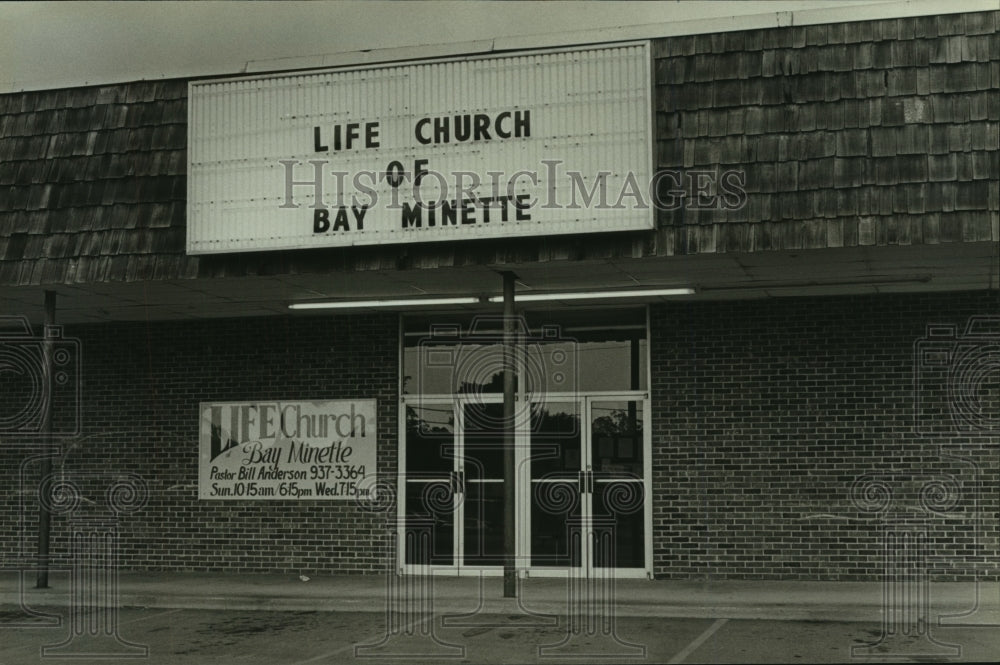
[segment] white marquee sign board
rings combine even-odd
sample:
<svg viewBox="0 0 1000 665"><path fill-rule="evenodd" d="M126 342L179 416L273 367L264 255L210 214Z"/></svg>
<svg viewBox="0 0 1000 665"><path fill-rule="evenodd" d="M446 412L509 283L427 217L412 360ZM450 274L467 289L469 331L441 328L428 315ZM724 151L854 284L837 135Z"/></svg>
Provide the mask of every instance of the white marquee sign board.
<svg viewBox="0 0 1000 665"><path fill-rule="evenodd" d="M646 196L650 180L652 154L650 57L647 43L609 47L246 78L191 82L189 91L188 252L193 254L652 229L653 213Z"/></svg>

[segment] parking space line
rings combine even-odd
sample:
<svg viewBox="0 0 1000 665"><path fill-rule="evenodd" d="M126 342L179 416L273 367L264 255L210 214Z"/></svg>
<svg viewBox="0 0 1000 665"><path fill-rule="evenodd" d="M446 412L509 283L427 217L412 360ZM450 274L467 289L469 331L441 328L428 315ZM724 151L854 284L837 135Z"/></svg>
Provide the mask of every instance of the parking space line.
<svg viewBox="0 0 1000 665"><path fill-rule="evenodd" d="M183 611L183 608L178 608L167 610L147 616L142 616L136 617L127 621L119 621L118 626L126 625L150 619L164 616Z"/></svg>
<svg viewBox="0 0 1000 665"><path fill-rule="evenodd" d="M724 618L716 620L713 624L694 640L667 662L671 664L683 663L686 658L697 649L706 641L729 620Z"/></svg>
<svg viewBox="0 0 1000 665"><path fill-rule="evenodd" d="M120 626L131 624L149 619L172 614L183 611L182 607L163 611L149 616L142 616L136 617L127 621L119 621L117 625ZM2 650L2 653L6 655L20 651L31 649L40 649L45 645L31 643ZM95 609L89 611L100 611ZM0 665L4 665L1 660ZM144 612L149 610L140 610ZM64 623L60 628L65 626Z"/></svg>
<svg viewBox="0 0 1000 665"><path fill-rule="evenodd" d="M309 658L305 660L298 661L292 665L304 665L321 661L346 651L355 649L358 644L350 644L330 652ZM407 633L411 632L419 626L433 619L435 617L426 617L422 619L413 621L402 628L400 632Z"/></svg>

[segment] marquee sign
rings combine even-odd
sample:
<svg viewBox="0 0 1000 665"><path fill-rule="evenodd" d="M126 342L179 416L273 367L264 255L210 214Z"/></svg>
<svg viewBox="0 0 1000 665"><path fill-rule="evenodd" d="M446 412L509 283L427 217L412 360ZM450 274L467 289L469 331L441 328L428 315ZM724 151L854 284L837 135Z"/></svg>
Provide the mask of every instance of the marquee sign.
<svg viewBox="0 0 1000 665"><path fill-rule="evenodd" d="M647 43L611 47L233 79L191 82L189 91L188 252L194 254L649 229L654 226L649 197L652 152L650 60Z"/></svg>
<svg viewBox="0 0 1000 665"><path fill-rule="evenodd" d="M375 400L343 400L339 401L317 401L202 403L200 407L200 431L199 498L213 500L344 500L376 498L368 494L375 487L377 426Z"/></svg>

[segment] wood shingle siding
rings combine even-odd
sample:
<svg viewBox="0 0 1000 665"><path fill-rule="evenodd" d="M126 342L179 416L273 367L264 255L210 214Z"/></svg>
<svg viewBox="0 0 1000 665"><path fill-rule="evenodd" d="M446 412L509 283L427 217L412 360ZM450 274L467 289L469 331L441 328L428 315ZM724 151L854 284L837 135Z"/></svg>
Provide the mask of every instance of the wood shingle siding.
<svg viewBox="0 0 1000 665"><path fill-rule="evenodd" d="M709 253L729 253L872 245L998 241L1000 155L1000 11L662 38L653 41L655 167L687 174L693 170L743 173L747 203L737 210L683 208L657 211L655 232L543 238L191 257L185 255L187 80L142 82L0 95L0 284L15 285L422 268Z"/></svg>
<svg viewBox="0 0 1000 665"><path fill-rule="evenodd" d="M903 244L997 240L997 182L1000 178L1000 37L997 11L980 13L754 31L727 36L701 35L655 41L657 167L663 169L732 169L745 172L748 205L741 211L684 209L658 211L658 253L731 252L872 244ZM710 225L714 233L690 230L692 224Z"/></svg>
<svg viewBox="0 0 1000 665"><path fill-rule="evenodd" d="M151 279L159 263L172 269L159 271L159 278L194 276L195 260L184 257L187 81L157 81L0 95L0 262L0 281L7 284L39 284Z"/></svg>

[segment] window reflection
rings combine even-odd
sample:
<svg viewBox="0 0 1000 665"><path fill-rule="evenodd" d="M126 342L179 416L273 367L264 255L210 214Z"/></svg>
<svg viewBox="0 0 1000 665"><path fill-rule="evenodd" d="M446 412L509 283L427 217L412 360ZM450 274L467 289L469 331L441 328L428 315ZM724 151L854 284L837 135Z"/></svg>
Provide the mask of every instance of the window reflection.
<svg viewBox="0 0 1000 665"><path fill-rule="evenodd" d="M417 475L422 474L436 476L449 473L454 465L454 408L449 405L435 405L416 407L408 405L406 409L406 468L408 474Z"/></svg>
<svg viewBox="0 0 1000 665"><path fill-rule="evenodd" d="M595 471L620 475L631 474L637 477L642 477L642 457L643 453L642 436L642 403L634 400L592 402L591 409L592 467Z"/></svg>
<svg viewBox="0 0 1000 665"><path fill-rule="evenodd" d="M540 402L532 404L531 441L531 478L537 479L561 476L575 479L581 468L581 437L579 408L577 403L554 403Z"/></svg>
<svg viewBox="0 0 1000 665"><path fill-rule="evenodd" d="M578 312L527 313L526 317L530 335L523 346L524 354L519 363L521 377L528 392L534 394L626 390L643 390L647 388L647 346L644 310L626 310L625 314L612 311L592 312L589 316ZM403 370L403 394L446 394L501 393L503 385L503 357L498 331L494 330L472 332L475 317L465 317L464 321L449 324L446 335L440 333L441 326L429 318L407 318L405 323ZM483 343L476 343L477 334L482 338Z"/></svg>

